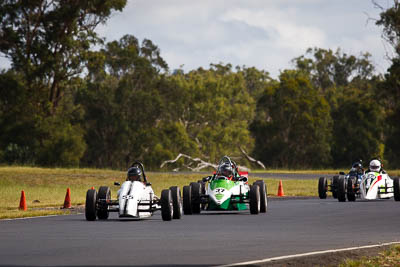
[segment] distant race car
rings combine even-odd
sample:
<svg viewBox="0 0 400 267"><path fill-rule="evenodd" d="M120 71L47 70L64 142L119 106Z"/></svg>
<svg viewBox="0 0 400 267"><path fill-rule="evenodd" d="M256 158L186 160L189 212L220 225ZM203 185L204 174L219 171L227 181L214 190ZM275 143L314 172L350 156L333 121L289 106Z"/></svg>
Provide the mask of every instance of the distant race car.
<svg viewBox="0 0 400 267"><path fill-rule="evenodd" d="M346 202L346 196L348 201L354 201L358 198L366 200L387 199L393 197L395 201L400 201L400 185L398 177L390 178L388 174L384 173L374 172L368 172L360 177L354 176L344 177L340 177L338 181L337 196L339 202Z"/></svg>
<svg viewBox="0 0 400 267"><path fill-rule="evenodd" d="M89 189L86 195L85 212L85 216L88 221L93 221L97 219L106 220L109 216L109 212L118 212L120 218L143 218L152 216L154 212L161 210L161 216L164 221L169 221L172 219L180 219L183 212L181 194L179 187L175 186L169 188L161 191L161 199L155 195L150 183L147 180L144 169L143 164L137 161L131 165L128 171L128 177L121 187L118 191L118 195L116 200L112 200L110 188L106 186L101 186L98 192L94 189ZM132 170L136 172L138 180L130 179L129 170ZM120 185L118 182L114 185Z"/></svg>
<svg viewBox="0 0 400 267"><path fill-rule="evenodd" d="M352 167L348 173L346 174L343 172L339 172L339 175L335 175L331 178L321 177L319 178L318 187L318 194L320 199L326 199L327 195L327 192L331 192L334 199L335 198L336 200L337 196L338 184L340 178L348 179L350 177L356 177L357 179L361 179L361 177L364 173L361 163L363 161L359 160L361 161L355 162L352 166Z"/></svg>
<svg viewBox="0 0 400 267"><path fill-rule="evenodd" d="M268 204L267 195L267 187L263 180L256 181L251 187L248 183L248 172L239 172L236 163L227 156L225 156L219 161L218 170L212 176L208 176L197 182L193 182L188 186L183 186L183 208L184 214L197 214L204 210L232 211L233 210L245 210L250 209L250 214L266 213Z"/></svg>

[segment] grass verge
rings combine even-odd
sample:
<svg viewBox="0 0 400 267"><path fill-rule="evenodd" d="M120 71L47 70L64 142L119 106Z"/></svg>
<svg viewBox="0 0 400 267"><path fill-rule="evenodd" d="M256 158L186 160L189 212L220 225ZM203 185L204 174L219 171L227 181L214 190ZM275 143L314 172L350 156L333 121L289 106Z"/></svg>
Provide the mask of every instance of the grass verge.
<svg viewBox="0 0 400 267"><path fill-rule="evenodd" d="M372 257L364 257L360 259L356 260L350 259L346 259L343 263L339 264L339 267L371 267L394 266L400 266L400 245L396 245L392 246L388 249L381 252L376 256Z"/></svg>

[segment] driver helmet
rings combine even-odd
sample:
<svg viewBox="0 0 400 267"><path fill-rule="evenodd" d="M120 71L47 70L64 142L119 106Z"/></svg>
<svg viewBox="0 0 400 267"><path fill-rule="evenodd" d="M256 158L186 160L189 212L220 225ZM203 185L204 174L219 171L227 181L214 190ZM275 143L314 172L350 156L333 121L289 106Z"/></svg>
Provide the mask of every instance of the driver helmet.
<svg viewBox="0 0 400 267"><path fill-rule="evenodd" d="M362 166L360 162L357 162L353 164L352 169L354 171L360 172L362 170Z"/></svg>
<svg viewBox="0 0 400 267"><path fill-rule="evenodd" d="M227 163L227 164L222 165L220 169L221 174L226 177L231 177L233 172L232 167L233 166L229 166L231 165Z"/></svg>
<svg viewBox="0 0 400 267"><path fill-rule="evenodd" d="M141 181L142 171L137 167L132 167L128 169L127 176L127 180L132 181Z"/></svg>
<svg viewBox="0 0 400 267"><path fill-rule="evenodd" d="M379 160L375 159L371 161L369 167L370 170L376 172L380 172L381 168L381 162Z"/></svg>

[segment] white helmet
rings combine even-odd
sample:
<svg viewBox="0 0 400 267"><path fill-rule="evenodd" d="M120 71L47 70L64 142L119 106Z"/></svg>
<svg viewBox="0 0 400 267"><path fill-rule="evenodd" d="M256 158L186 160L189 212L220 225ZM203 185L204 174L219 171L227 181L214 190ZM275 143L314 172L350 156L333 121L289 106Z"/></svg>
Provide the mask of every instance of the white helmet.
<svg viewBox="0 0 400 267"><path fill-rule="evenodd" d="M379 160L375 159L371 161L369 167L370 170L375 172L379 172L381 169L381 162Z"/></svg>

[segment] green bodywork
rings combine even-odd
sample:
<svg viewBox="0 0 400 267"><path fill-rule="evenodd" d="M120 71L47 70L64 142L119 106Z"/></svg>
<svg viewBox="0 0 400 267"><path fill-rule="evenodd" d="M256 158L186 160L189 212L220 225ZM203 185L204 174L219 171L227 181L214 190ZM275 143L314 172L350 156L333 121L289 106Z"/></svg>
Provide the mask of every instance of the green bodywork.
<svg viewBox="0 0 400 267"><path fill-rule="evenodd" d="M229 198L225 201L223 202L219 205L216 203L210 198L209 197L208 210L247 210L248 206L244 203L231 203L231 198ZM237 182L229 180L212 180L210 183L210 189L213 190L217 188L223 188L229 191L235 186L240 184L240 182ZM215 198L218 200L222 199L224 196L223 192L219 194L215 194ZM247 193L243 195L247 198L248 197L248 193ZM237 200L240 200L240 197L236 197Z"/></svg>

